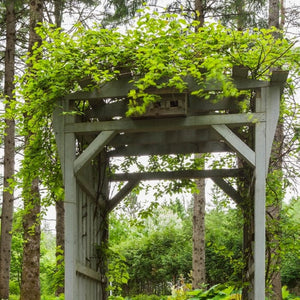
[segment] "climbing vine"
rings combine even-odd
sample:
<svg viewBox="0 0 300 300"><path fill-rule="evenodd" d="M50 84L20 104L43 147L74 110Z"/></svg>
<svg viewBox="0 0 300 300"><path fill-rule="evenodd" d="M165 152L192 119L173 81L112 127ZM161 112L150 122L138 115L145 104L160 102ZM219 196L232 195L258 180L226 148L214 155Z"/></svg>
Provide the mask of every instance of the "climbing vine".
<svg viewBox="0 0 300 300"><path fill-rule="evenodd" d="M269 80L271 67L292 70L291 74L298 68L299 54L294 48L293 42L285 38L274 39L275 29L257 29L240 32L231 30L219 24L209 24L198 29L198 22L189 23L179 15L150 13L146 10L136 22L136 26L125 32L115 29L104 29L97 25L90 29L86 29L79 23L71 34L49 25L44 25L37 28L37 32L43 39L41 46L34 49L33 54L26 60L30 67L18 81L19 85L18 92L26 101L17 101L13 107L15 116L19 121L19 132L25 136L31 131L29 151L32 155L26 155L31 161L23 161L23 167L19 175L28 182L37 174L42 181L54 194L61 193L61 175L57 176L59 168L52 128L52 114L58 99L68 94L81 90L90 90L112 80L129 75L134 87L128 92L129 102L127 116L144 113L149 104L156 101L158 96L148 91L152 87L160 88L171 87L183 92L188 86L187 78L192 78L197 84L199 88L193 93L206 99L210 97L206 91L207 84L217 84L218 90L214 97L235 96L245 92L237 90L232 80L232 66L242 66L249 70L249 78ZM167 157L161 157L166 168L172 168L174 161ZM24 115L31 115L31 119L25 122ZM184 160L179 162L184 167Z"/></svg>

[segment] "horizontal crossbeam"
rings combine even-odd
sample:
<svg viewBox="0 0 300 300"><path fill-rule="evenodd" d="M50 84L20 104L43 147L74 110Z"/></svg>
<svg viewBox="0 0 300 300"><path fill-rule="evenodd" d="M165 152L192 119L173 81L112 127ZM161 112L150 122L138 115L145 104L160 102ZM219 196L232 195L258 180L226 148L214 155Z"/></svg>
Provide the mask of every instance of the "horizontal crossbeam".
<svg viewBox="0 0 300 300"><path fill-rule="evenodd" d="M169 144L190 143L194 143L210 141L216 141L221 140L219 136L213 129L209 128L204 128L200 129L191 129L174 131L170 131L152 132L151 134L143 132L122 134L115 136L113 140L110 141L108 145L115 147L123 145L138 144L150 145L155 144Z"/></svg>
<svg viewBox="0 0 300 300"><path fill-rule="evenodd" d="M178 144L170 144L164 143L166 144L146 145L126 145L118 147L114 150L106 153L111 157L128 156L154 155L182 154L205 153L228 152L233 151L224 143L216 141L211 141L207 142L182 143L178 142Z"/></svg>
<svg viewBox="0 0 300 300"><path fill-rule="evenodd" d="M188 116L195 115L199 115L213 111L232 111L238 112L239 110L238 99L231 97L225 97L215 102L215 95L211 95L211 99L205 99L198 97L194 95L189 95L188 99L189 99L186 113ZM89 102L92 109L87 111L87 116L90 118L95 118L101 121L110 120L115 117L125 117L128 110L128 99L119 99L119 101L105 102L100 99L93 99L89 101ZM175 96L176 100L176 93Z"/></svg>
<svg viewBox="0 0 300 300"><path fill-rule="evenodd" d="M65 125L65 133L69 133L73 132L78 133L88 133L104 131L133 132L151 132L160 131L177 130L203 127L211 125L232 124L242 125L245 124L253 124L254 121L257 122L265 121L265 113L252 113L250 114L224 114L208 115L159 119L149 119L139 120L127 119L115 121L96 122L70 123Z"/></svg>
<svg viewBox="0 0 300 300"><path fill-rule="evenodd" d="M237 177L243 175L243 169L220 169L216 170L183 170L179 171L159 172L154 172L132 173L123 173L111 174L109 181L138 181L165 180L188 179L206 178L221 177L221 178L226 177Z"/></svg>
<svg viewBox="0 0 300 300"><path fill-rule="evenodd" d="M98 88L96 88L92 91L82 92L82 91L71 94L64 97L65 100L75 100L82 99L89 100L93 99L114 98L120 98L128 96L129 91L135 88L133 83L130 82L132 78L128 76L104 84ZM211 81L201 86L191 77L187 77L183 80L187 82L187 90L190 92L196 91L203 88L204 85L206 91L213 91L222 90L222 82ZM244 78L234 79L234 83L238 90L249 89L253 89L270 86L270 82L266 81L261 81ZM175 88L173 92L176 92Z"/></svg>

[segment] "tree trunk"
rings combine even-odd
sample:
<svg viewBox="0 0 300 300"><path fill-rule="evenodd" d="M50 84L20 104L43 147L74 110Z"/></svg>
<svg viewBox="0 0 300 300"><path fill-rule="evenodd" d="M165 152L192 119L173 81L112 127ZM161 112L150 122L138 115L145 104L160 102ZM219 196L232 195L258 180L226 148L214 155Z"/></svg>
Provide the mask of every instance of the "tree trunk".
<svg viewBox="0 0 300 300"><path fill-rule="evenodd" d="M39 278L40 260L40 237L41 233L40 226L40 204L39 183L37 178L32 183L31 190L32 198L27 200L25 204L25 209L30 211L24 215L23 220L24 235L23 258L22 264L21 287L21 291L20 300L40 300L40 282Z"/></svg>
<svg viewBox="0 0 300 300"><path fill-rule="evenodd" d="M63 12L64 6L64 0L54 0L54 12L55 24L57 27L61 27L62 23Z"/></svg>
<svg viewBox="0 0 300 300"><path fill-rule="evenodd" d="M244 263L242 279L243 284L242 295L242 300L254 300L254 238L254 203L253 186L251 189L250 178L243 178L243 186L240 190L243 195L243 202L241 208L243 215L243 223L244 221L243 230L243 263ZM250 192L247 196L247 191L248 189ZM248 170L250 175L252 172Z"/></svg>
<svg viewBox="0 0 300 300"><path fill-rule="evenodd" d="M267 203L266 214L267 212L267 225L266 234L267 240L266 255L266 273L267 285L271 286L272 293L271 297L275 300L282 300L282 289L280 269L281 262L280 253L280 239L281 235L280 228L280 221L281 217L280 215L282 204L282 198L280 192L277 196L276 192L268 191L273 194L268 197L272 199L272 203ZM282 157L283 125L278 123L275 136L272 150L271 161L269 170L269 174L271 174L275 171L281 171L282 167ZM282 190L282 178L280 172L273 176L276 176L276 180L268 180L270 186L271 184L273 190Z"/></svg>
<svg viewBox="0 0 300 300"><path fill-rule="evenodd" d="M271 297L275 300L282 300L282 288L280 271L279 267L281 263L280 254L280 231L279 233L280 214L282 202L282 198L274 194L272 201L272 203L267 203L266 214L267 212L267 230L266 234L267 238L267 253L266 274L267 284L271 284L272 293ZM283 123L278 122L273 144L269 173L282 170L282 145L284 136L283 135ZM280 21L280 11L284 12L283 1L279 0L269 0L269 27L273 26L279 29L283 26L284 19L282 16ZM270 183L271 185L278 184L277 188L282 189L281 183L283 178L278 178L278 181ZM280 4L283 7L280 9Z"/></svg>
<svg viewBox="0 0 300 300"><path fill-rule="evenodd" d="M193 220L193 244L192 267L192 289L202 288L206 281L205 254L205 179L200 178L196 181L199 192L198 194L194 194Z"/></svg>
<svg viewBox="0 0 300 300"><path fill-rule="evenodd" d="M205 179L201 178L196 180L196 184L199 191L199 194L194 194L193 217L193 242L192 265L192 288L196 289L204 286L206 282L205 254L205 207L206 203L205 194ZM194 2L195 14L196 12L195 18L199 23L198 28L204 26L205 16L205 1L201 0L195 0ZM196 158L203 159L202 167L205 168L204 161L204 156L197 153Z"/></svg>
<svg viewBox="0 0 300 300"><path fill-rule="evenodd" d="M23 218L24 239L22 267L21 284L21 291L20 300L40 300L40 282L39 278L40 260L40 238L41 234L40 225L40 214L41 208L40 203L39 180L38 178L34 178L31 182L31 187L24 187L23 193L24 207L25 214ZM29 53L31 53L35 44L41 42L41 38L36 34L35 29L38 24L43 20L43 0L30 0L30 18L29 41L29 48L28 46ZM32 134L30 131L25 138L25 154L24 159L26 159L26 149L30 149L29 141ZM31 119L31 115L24 115L25 122Z"/></svg>
<svg viewBox="0 0 300 300"><path fill-rule="evenodd" d="M280 8L280 4L279 0L269 0L269 16L268 21L269 27L275 26L273 27L279 28L280 26Z"/></svg>
<svg viewBox="0 0 300 300"><path fill-rule="evenodd" d="M237 22L237 30L242 31L245 27L246 20L245 17L245 2L244 0L240 0L237 4L237 7L236 7L238 15Z"/></svg>
<svg viewBox="0 0 300 300"><path fill-rule="evenodd" d="M65 232L65 216L64 199L56 199L55 207L56 209L56 264L57 270L62 271L64 259L58 259L58 257L64 257L65 244L65 240L64 236ZM54 0L54 10L55 26L59 28L62 24L63 11L64 7L64 0ZM58 282L58 285L56 289L55 294L57 296L64 293L64 278L62 278L62 282Z"/></svg>
<svg viewBox="0 0 300 300"><path fill-rule="evenodd" d="M64 213L65 215L64 203L63 199L58 199L55 204L56 210L56 255L57 259L56 262L57 266L57 270L61 270L62 267L63 269L63 259L58 259L58 257L63 256L64 256L64 248L65 242L64 236L65 222ZM64 278L62 278L62 282L58 285L55 293L57 297L58 296L63 293L64 293Z"/></svg>
<svg viewBox="0 0 300 300"><path fill-rule="evenodd" d="M199 21L199 27L203 27L205 18L205 1L201 0L195 0L195 4L194 2L196 15L196 20Z"/></svg>
<svg viewBox="0 0 300 300"><path fill-rule="evenodd" d="M6 118L5 123L6 125L4 139L4 171L3 194L3 200L1 222L0 258L0 299L8 299L9 295L10 264L11 260L11 246L12 236L11 234L13 221L14 193L8 189L10 188L9 180L13 179L15 163L15 123L13 119ZM16 43L16 27L15 4L15 0L5 1L6 7L6 39L5 62L5 75L4 94L6 97L7 102L5 110L7 111L10 107L10 101L13 97L14 83L15 53Z"/></svg>

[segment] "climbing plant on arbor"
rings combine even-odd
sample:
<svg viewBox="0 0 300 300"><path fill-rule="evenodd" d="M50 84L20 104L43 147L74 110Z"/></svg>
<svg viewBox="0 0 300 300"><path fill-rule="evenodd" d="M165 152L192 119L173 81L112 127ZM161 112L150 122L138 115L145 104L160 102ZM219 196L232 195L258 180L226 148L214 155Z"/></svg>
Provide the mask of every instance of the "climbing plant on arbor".
<svg viewBox="0 0 300 300"><path fill-rule="evenodd" d="M219 97L226 96L236 96L244 91L238 91L232 82L231 75L232 66L243 66L248 69L250 78L267 80L270 73L270 68L282 68L290 70L291 75L297 71L297 60L299 53L293 49L293 42L284 38L275 40L273 34L276 29L257 29L240 32L233 31L218 24L208 24L194 32L197 22L190 24L178 15L172 14L159 15L146 13L136 21L136 27L122 34L117 30L102 29L98 25L91 29L84 29L79 23L74 33L68 34L50 26L42 26L37 29L44 41L40 47L36 48L33 55L29 58L32 68L19 80L20 86L19 90L24 97L30 99L30 104L20 102L16 103L20 120L25 112L33 116L26 126L19 127L24 135L29 129L36 133L31 141L32 145L31 151L39 151L35 166L45 174L44 181L48 178L47 172L53 153L53 144L49 142L49 129L52 114L57 98L82 89L87 90L97 87L101 88L102 84L125 75L130 75L134 87L128 92L129 102L127 114L129 116L135 113L142 114L150 103L155 102L159 97L146 91L151 87L161 88L171 87L183 92L187 85L187 78L192 78L202 87L194 93L207 99L211 96L204 91L206 83L217 82L221 84L217 93ZM43 59L38 60L41 55Z"/></svg>
<svg viewBox="0 0 300 300"><path fill-rule="evenodd" d="M218 24L207 25L195 32L196 22L191 25L179 16L167 14L163 17L147 13L136 22L136 28L123 34L115 30L107 30L95 27L89 31L78 25L76 31L71 36L54 28L41 27L38 32L44 39L42 46L36 49L34 55L29 59L32 68L21 80L22 87L21 92L26 99L30 99L30 105L15 104L17 108L21 107L20 120L24 114L33 116L21 129L25 135L27 130L34 133L31 137L28 158L35 158L34 163L24 160L24 168L19 175L29 177L39 172L43 182L52 193L61 192L59 180L54 180L59 170L55 163L55 145L51 142L52 133L48 129L55 104L58 98L75 91L92 89L112 80L128 75L133 87L128 93L129 103L127 116L144 113L149 104L158 100L158 96L151 93L151 88L173 88L181 92L185 90L191 78L200 88L193 93L209 101L212 92L217 100L229 96L236 97L245 92L237 90L232 81L232 68L237 65L247 69L251 78L268 80L270 73L270 67L293 68L297 54L292 49L293 44L286 39L276 40L272 37L275 30L257 30L242 32L234 32ZM154 169L163 166L166 171L178 167L178 157L171 159L167 155L157 158L151 158L149 168ZM210 93L205 90L208 83L217 87ZM180 160L180 169L186 166L186 160ZM84 109L84 104L80 104L75 114L80 113L80 109ZM245 102L241 110L246 110L248 104ZM34 58L43 56L43 61Z"/></svg>

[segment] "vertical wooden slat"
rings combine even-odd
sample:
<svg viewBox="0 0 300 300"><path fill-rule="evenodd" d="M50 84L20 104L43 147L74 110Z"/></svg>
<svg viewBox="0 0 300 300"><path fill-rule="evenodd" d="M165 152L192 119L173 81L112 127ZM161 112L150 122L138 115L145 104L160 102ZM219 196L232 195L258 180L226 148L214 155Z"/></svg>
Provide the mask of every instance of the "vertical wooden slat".
<svg viewBox="0 0 300 300"><path fill-rule="evenodd" d="M77 186L77 192L78 198L77 202L78 216L78 240L80 241L78 244L78 258L77 260L81 263L82 263L83 253L83 247L80 246L81 243L82 245L83 239L83 209L81 191L78 185Z"/></svg>
<svg viewBox="0 0 300 300"><path fill-rule="evenodd" d="M76 298L76 300L83 299L84 299L85 287L86 289L84 282L84 277L80 275L78 275L79 279L79 285L78 298Z"/></svg>

